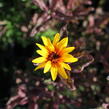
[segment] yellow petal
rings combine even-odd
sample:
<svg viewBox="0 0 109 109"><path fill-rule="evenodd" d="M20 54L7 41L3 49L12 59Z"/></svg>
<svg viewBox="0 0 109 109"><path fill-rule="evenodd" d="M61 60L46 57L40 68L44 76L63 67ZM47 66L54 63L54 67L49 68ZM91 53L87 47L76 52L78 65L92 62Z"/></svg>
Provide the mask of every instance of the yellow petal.
<svg viewBox="0 0 109 109"><path fill-rule="evenodd" d="M62 53L63 52L64 53L68 53L72 52L75 48L76 47L70 47L63 49Z"/></svg>
<svg viewBox="0 0 109 109"><path fill-rule="evenodd" d="M55 81L57 76L57 68L52 66L51 68L51 72L52 80Z"/></svg>
<svg viewBox="0 0 109 109"><path fill-rule="evenodd" d="M47 50L43 45L36 43L36 44L42 51L47 52Z"/></svg>
<svg viewBox="0 0 109 109"><path fill-rule="evenodd" d="M62 65L65 69L70 70L71 70L71 68L68 64L64 63L62 63Z"/></svg>
<svg viewBox="0 0 109 109"><path fill-rule="evenodd" d="M46 50L45 52L41 50L37 50L36 52L40 55L45 57L49 54L48 53Z"/></svg>
<svg viewBox="0 0 109 109"><path fill-rule="evenodd" d="M47 38L43 36L41 37L44 44L45 45L47 46L48 45L47 40Z"/></svg>
<svg viewBox="0 0 109 109"><path fill-rule="evenodd" d="M33 59L32 62L35 63L41 63L45 61L45 58L43 57L38 57L40 58Z"/></svg>
<svg viewBox="0 0 109 109"><path fill-rule="evenodd" d="M54 38L53 43L54 46L60 39L60 35L61 34L57 33Z"/></svg>
<svg viewBox="0 0 109 109"><path fill-rule="evenodd" d="M69 78L68 77L64 69L65 68L60 67L59 66L58 71L62 78L63 77L65 79Z"/></svg>
<svg viewBox="0 0 109 109"><path fill-rule="evenodd" d="M64 62L77 62L78 60L78 58L76 58L69 54L65 54L63 57Z"/></svg>
<svg viewBox="0 0 109 109"><path fill-rule="evenodd" d="M51 61L49 61L45 64L44 73L48 72L51 66Z"/></svg>
<svg viewBox="0 0 109 109"><path fill-rule="evenodd" d="M39 69L44 67L45 65L45 63L42 63L38 65L34 70L35 71Z"/></svg>
<svg viewBox="0 0 109 109"><path fill-rule="evenodd" d="M54 47L53 44L52 44L50 39L48 37L47 40L48 46L46 47L48 47L50 51L54 51Z"/></svg>
<svg viewBox="0 0 109 109"><path fill-rule="evenodd" d="M61 48L66 47L68 43L68 37L65 37L67 38L63 38L59 43L58 41L58 47Z"/></svg>

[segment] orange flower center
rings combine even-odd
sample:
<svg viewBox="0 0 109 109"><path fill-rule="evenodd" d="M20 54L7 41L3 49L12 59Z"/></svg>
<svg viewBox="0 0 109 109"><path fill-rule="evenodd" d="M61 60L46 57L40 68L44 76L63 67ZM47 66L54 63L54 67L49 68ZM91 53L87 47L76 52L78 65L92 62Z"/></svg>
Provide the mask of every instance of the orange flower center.
<svg viewBox="0 0 109 109"><path fill-rule="evenodd" d="M48 56L48 60L49 60L54 63L57 63L57 59L61 58L60 57L57 53L53 52L51 52Z"/></svg>

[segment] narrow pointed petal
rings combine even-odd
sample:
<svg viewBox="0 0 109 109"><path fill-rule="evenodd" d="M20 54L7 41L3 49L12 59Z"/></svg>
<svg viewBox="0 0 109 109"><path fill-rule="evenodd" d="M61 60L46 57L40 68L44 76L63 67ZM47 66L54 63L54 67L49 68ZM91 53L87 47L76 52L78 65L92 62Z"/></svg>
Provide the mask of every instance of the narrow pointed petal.
<svg viewBox="0 0 109 109"><path fill-rule="evenodd" d="M76 58L69 54L65 54L63 57L64 62L77 62L78 60L78 58Z"/></svg>
<svg viewBox="0 0 109 109"><path fill-rule="evenodd" d="M53 44L52 44L50 39L48 37L47 41L48 45L47 47L48 47L50 51L54 51L54 47Z"/></svg>
<svg viewBox="0 0 109 109"><path fill-rule="evenodd" d="M45 52L41 50L37 50L36 52L40 55L44 57L45 57L49 54L48 53L46 50Z"/></svg>
<svg viewBox="0 0 109 109"><path fill-rule="evenodd" d="M68 37L65 37L67 38L63 38L59 43L58 41L58 47L62 48L67 46L68 42Z"/></svg>
<svg viewBox="0 0 109 109"><path fill-rule="evenodd" d="M35 63L41 63L45 61L45 58L43 57L38 57L40 58L33 59L32 62Z"/></svg>
<svg viewBox="0 0 109 109"><path fill-rule="evenodd" d="M54 46L60 39L60 35L61 34L57 33L54 38L53 43Z"/></svg>
<svg viewBox="0 0 109 109"><path fill-rule="evenodd" d="M70 70L71 70L71 68L68 64L64 63L62 63L62 65L65 69Z"/></svg>
<svg viewBox="0 0 109 109"><path fill-rule="evenodd" d="M36 44L42 51L47 52L47 50L43 45L36 43Z"/></svg>
<svg viewBox="0 0 109 109"><path fill-rule="evenodd" d="M44 67L45 65L45 63L42 63L38 65L34 70L35 71L39 69Z"/></svg>
<svg viewBox="0 0 109 109"><path fill-rule="evenodd" d="M64 68L60 67L59 69L58 67L58 71L62 78L63 77L65 79L69 78L68 77L68 76L65 71Z"/></svg>
<svg viewBox="0 0 109 109"><path fill-rule="evenodd" d="M62 53L63 52L64 53L68 53L72 52L75 48L76 47L70 47L63 49Z"/></svg>
<svg viewBox="0 0 109 109"><path fill-rule="evenodd" d="M48 45L47 40L47 38L43 36L41 37L44 44L45 45L47 46Z"/></svg>
<svg viewBox="0 0 109 109"><path fill-rule="evenodd" d="M49 61L45 64L44 73L45 73L49 71L51 66L51 61Z"/></svg>
<svg viewBox="0 0 109 109"><path fill-rule="evenodd" d="M51 72L52 80L55 81L57 76L57 68L52 66L51 68Z"/></svg>

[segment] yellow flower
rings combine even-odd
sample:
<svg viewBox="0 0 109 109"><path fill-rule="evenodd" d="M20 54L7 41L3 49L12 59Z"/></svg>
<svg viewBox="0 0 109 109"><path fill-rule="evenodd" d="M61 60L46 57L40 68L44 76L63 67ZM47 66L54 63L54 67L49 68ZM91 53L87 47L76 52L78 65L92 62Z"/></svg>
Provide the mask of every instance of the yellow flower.
<svg viewBox="0 0 109 109"><path fill-rule="evenodd" d="M36 70L42 68L44 68L44 73L48 72L49 70L51 73L52 79L55 80L56 80L57 75L60 75L62 78L67 79L68 77L67 72L66 74L66 70L69 70L70 72L71 68L67 63L73 63L78 61L79 60L68 53L72 52L75 48L76 47L67 47L68 41L68 37L64 38L61 41L60 39L60 35L61 34L57 33L54 38L53 42L53 44L49 38L43 36L42 39L42 40L44 44L44 46L40 44L36 43L36 45L41 49L36 51L39 55L40 55L42 56L32 60L33 63L37 63L39 65L34 69Z"/></svg>

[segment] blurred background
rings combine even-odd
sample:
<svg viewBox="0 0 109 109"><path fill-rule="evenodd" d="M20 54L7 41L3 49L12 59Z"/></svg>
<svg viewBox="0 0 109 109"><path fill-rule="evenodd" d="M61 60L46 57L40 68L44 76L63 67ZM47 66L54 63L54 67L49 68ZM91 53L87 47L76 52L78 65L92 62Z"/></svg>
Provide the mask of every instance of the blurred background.
<svg viewBox="0 0 109 109"><path fill-rule="evenodd" d="M0 109L63 109L109 109L109 1L107 0L10 0L0 0ZM31 61L34 58L38 56L35 52L37 48L35 44L37 42L42 44L40 36L44 35L48 37L53 41L53 36L58 32L64 37L67 35L69 38L69 46L77 46L77 51L76 55L82 55L84 50L84 57L80 59L78 63L72 66L72 71L71 76L74 81L74 85L76 88L76 90L69 90L66 86L58 77L54 83L50 78L50 73L43 74L43 70L33 71L34 67ZM91 63L92 57L95 60Z"/></svg>

